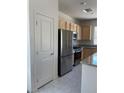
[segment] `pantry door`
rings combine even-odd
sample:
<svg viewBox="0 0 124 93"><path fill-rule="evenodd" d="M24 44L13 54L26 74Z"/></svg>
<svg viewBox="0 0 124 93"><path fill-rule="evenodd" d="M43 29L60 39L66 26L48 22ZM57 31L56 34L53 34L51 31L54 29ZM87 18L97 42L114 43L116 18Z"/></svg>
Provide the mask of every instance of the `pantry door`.
<svg viewBox="0 0 124 93"><path fill-rule="evenodd" d="M36 67L35 65L36 69L35 67L36 73L36 82L37 88L40 87L49 82L52 80L53 80L53 64L54 66L53 61L54 63L53 57L54 53L53 48L53 42L54 44L53 40L54 34L53 35L54 31L54 22L53 18L47 16L40 13L36 13L36 20L34 21L36 21L35 25L36 23L35 30L35 57Z"/></svg>

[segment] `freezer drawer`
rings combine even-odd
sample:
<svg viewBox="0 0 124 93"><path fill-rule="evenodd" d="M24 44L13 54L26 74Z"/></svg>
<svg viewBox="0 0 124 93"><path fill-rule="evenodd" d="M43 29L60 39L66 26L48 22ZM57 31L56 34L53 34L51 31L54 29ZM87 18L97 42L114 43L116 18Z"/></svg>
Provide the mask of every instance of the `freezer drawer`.
<svg viewBox="0 0 124 93"><path fill-rule="evenodd" d="M58 75L61 76L72 70L74 61L74 55L68 55L70 56L60 57L59 58L58 63L59 61L58 66L59 64L58 69Z"/></svg>

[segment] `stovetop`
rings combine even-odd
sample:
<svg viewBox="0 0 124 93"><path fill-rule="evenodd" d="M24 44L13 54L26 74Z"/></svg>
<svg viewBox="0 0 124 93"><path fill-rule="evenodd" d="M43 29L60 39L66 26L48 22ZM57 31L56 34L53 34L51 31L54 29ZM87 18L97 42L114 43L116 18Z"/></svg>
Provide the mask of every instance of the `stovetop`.
<svg viewBox="0 0 124 93"><path fill-rule="evenodd" d="M75 46L74 48L73 46L73 50L76 52L81 52L82 51L82 47Z"/></svg>
<svg viewBox="0 0 124 93"><path fill-rule="evenodd" d="M74 46L73 49L80 49L82 48L78 46Z"/></svg>

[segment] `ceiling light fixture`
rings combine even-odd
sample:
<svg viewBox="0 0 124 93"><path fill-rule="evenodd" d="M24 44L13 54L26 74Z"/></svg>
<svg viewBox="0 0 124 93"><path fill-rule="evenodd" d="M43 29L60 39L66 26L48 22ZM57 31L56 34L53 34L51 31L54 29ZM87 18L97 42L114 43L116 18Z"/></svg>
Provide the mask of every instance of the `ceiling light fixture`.
<svg viewBox="0 0 124 93"><path fill-rule="evenodd" d="M85 9L82 11L85 13L89 13L93 14L93 9L89 8Z"/></svg>
<svg viewBox="0 0 124 93"><path fill-rule="evenodd" d="M87 4L86 1L81 1L80 4L82 5L86 5Z"/></svg>

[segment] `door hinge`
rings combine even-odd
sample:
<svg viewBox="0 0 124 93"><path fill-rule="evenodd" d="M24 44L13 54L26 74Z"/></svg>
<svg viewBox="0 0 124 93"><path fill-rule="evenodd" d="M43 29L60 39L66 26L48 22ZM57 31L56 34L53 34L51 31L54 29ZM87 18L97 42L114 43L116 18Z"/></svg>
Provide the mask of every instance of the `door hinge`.
<svg viewBox="0 0 124 93"><path fill-rule="evenodd" d="M38 23L36 19L36 21L36 26Z"/></svg>

